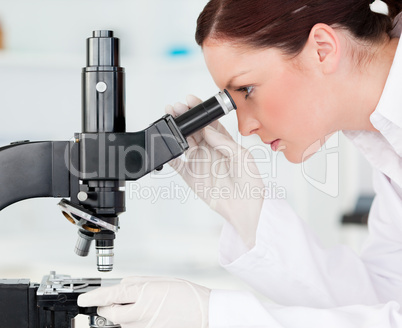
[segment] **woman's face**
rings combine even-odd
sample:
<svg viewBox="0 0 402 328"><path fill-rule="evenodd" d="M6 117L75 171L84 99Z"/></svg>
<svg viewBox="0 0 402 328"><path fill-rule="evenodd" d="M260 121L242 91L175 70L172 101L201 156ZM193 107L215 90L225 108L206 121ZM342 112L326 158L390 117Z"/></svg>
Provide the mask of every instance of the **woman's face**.
<svg viewBox="0 0 402 328"><path fill-rule="evenodd" d="M215 82L220 89L228 89L237 105L238 129L243 136L257 134L265 144L271 144L271 149L282 151L288 160L295 163L299 163L308 158L320 148L330 134L336 130L333 125L334 119L331 109L333 107L327 96L331 91L319 70L315 69L313 63L302 53L295 59L286 59L278 49L251 49L244 46L234 45L229 43L207 40L202 47L207 66Z"/></svg>

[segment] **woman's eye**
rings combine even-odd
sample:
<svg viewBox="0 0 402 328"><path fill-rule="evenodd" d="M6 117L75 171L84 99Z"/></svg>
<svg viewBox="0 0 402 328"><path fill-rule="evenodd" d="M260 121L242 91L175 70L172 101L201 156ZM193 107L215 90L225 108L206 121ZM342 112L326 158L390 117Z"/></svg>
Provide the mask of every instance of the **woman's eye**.
<svg viewBox="0 0 402 328"><path fill-rule="evenodd" d="M249 86L247 87L243 87L236 90L237 91L246 93L245 95L245 99L247 99L250 95L252 92L254 88L255 87Z"/></svg>

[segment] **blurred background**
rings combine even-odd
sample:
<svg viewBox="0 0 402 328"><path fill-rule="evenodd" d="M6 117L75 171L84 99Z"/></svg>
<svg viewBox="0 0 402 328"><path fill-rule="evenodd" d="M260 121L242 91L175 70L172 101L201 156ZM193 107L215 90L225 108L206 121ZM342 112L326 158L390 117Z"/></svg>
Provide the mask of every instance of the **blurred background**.
<svg viewBox="0 0 402 328"><path fill-rule="evenodd" d="M218 91L205 66L201 50L194 41L196 20L207 0L35 0L0 0L0 146L18 140L68 140L81 130L81 70L85 65L85 41L96 29L111 29L121 41L121 64L126 70L126 103L127 131L142 130L163 115L165 105L185 100L186 94L194 94L203 99L209 98ZM58 199L31 199L13 205L0 212L2 259L0 266L0 278L28 278L37 282L51 270L77 277L121 277L129 275L164 275L185 278L212 288L247 289L245 285L219 267L217 250L223 219L190 192L185 199L173 191L176 187L188 193L185 183L167 165L161 173L149 175L136 182L127 183L127 211L120 218L121 229L115 243L115 270L108 274L97 273L94 248L87 258L80 258L73 252L77 231L57 209ZM253 137L241 138L237 131L236 115L230 114L221 121L237 141L252 148L272 198L286 198L301 218L311 226L327 248L343 242L358 251L367 231L364 224L341 224L344 214L352 214L361 195L371 196L371 170L367 163L341 133L333 136L320 152L303 165L289 164L282 154L272 153L269 147ZM156 197L152 191L166 191Z"/></svg>

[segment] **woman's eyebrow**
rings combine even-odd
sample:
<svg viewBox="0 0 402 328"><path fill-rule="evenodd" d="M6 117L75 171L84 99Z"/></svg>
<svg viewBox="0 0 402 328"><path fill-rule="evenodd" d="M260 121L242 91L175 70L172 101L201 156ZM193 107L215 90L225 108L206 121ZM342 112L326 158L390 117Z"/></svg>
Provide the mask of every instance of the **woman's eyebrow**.
<svg viewBox="0 0 402 328"><path fill-rule="evenodd" d="M250 72L252 70L248 70L246 71L242 71L232 77L231 78L227 84L225 88L226 89L232 89L233 87L233 81L240 76L241 76Z"/></svg>

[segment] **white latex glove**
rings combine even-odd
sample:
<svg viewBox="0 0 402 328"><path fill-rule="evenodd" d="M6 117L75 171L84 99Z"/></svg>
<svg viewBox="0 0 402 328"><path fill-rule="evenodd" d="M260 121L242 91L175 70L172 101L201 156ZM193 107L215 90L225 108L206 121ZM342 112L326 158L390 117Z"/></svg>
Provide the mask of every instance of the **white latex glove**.
<svg viewBox="0 0 402 328"><path fill-rule="evenodd" d="M120 284L108 287L102 287L81 295L78 298L78 305L82 307L87 307L98 306L98 314L116 324L120 324L122 328L208 328L208 314L210 289L180 279L156 277L130 277L122 280Z"/></svg>
<svg viewBox="0 0 402 328"><path fill-rule="evenodd" d="M186 159L176 158L169 163L184 179L197 195L202 199L213 209L224 217L228 222L232 224L248 248L252 248L255 244L257 226L264 197L264 185L254 160L249 151L237 144L223 126L216 120L205 128L188 137L187 140L190 147L185 153ZM168 105L165 112L176 117L202 102L199 98L190 95L186 98L188 105L177 103L173 106Z"/></svg>

